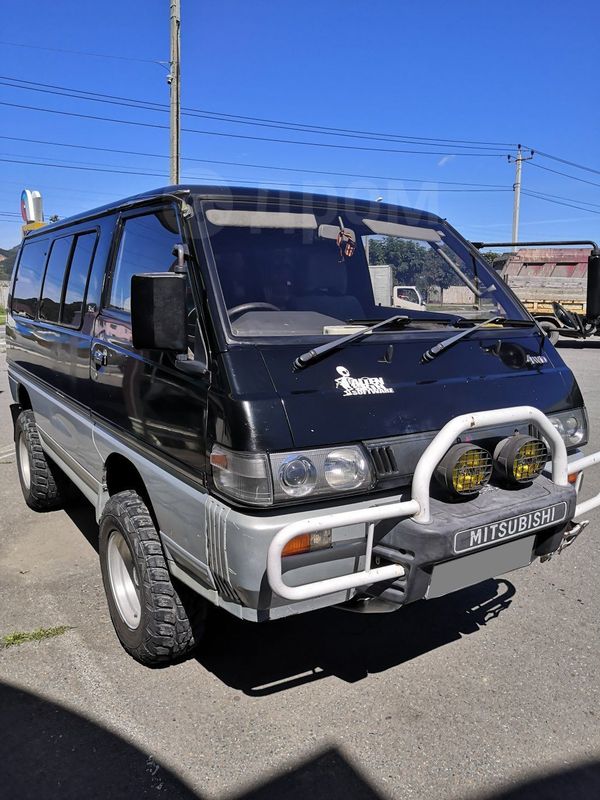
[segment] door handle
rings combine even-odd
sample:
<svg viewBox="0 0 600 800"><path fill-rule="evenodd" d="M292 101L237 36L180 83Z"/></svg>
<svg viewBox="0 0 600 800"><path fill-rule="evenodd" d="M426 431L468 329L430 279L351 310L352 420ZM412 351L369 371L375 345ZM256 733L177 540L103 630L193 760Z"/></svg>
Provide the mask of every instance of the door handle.
<svg viewBox="0 0 600 800"><path fill-rule="evenodd" d="M108 354L107 349L99 347L95 347L92 351L92 359L94 364L97 369L107 365L108 359Z"/></svg>

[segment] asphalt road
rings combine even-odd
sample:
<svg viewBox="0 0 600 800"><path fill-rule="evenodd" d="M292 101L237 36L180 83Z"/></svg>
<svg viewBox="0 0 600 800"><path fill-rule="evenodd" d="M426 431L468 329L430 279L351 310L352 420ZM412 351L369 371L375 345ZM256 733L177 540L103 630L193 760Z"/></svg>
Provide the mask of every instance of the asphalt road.
<svg viewBox="0 0 600 800"><path fill-rule="evenodd" d="M93 514L85 502L68 510L38 515L25 507L16 477L4 356L0 354L0 634L65 624L72 629L55 639L0 650L0 794L14 798L132 798L151 797L254 800L297 799L509 800L600 797L600 601L597 590L600 565L600 513L594 513L585 535L558 558L438 600L420 603L392 615L359 616L332 610L255 627L216 614L204 651L194 660L155 672L137 665L122 650L112 630L101 585ZM581 382L592 422L591 448L600 448L600 343L566 345L560 351ZM585 494L600 489L600 468L587 476Z"/></svg>

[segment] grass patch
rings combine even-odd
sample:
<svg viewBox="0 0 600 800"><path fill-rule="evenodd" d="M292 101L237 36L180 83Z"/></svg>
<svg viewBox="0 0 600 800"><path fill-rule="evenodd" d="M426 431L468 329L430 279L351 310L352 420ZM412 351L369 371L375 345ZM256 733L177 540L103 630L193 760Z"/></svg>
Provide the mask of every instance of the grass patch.
<svg viewBox="0 0 600 800"><path fill-rule="evenodd" d="M71 629L71 626L62 625L50 628L39 628L29 632L15 632L5 635L0 638L0 647L6 648L23 644L24 643L35 641L37 642L59 636Z"/></svg>
<svg viewBox="0 0 600 800"><path fill-rule="evenodd" d="M0 307L0 325L1 325L5 324L6 320L6 311L4 308Z"/></svg>

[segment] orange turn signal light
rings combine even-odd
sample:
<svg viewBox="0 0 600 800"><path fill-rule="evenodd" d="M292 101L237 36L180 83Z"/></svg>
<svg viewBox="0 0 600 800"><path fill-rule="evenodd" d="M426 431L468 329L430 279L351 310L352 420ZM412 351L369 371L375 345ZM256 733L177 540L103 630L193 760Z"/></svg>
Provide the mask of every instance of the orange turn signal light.
<svg viewBox="0 0 600 800"><path fill-rule="evenodd" d="M576 484L577 480L579 476L579 473L572 473L568 475L568 480L570 484Z"/></svg>
<svg viewBox="0 0 600 800"><path fill-rule="evenodd" d="M309 552L311 548L311 537L309 533L305 533L297 536L290 540L284 547L282 551L282 556L288 556L302 553Z"/></svg>
<svg viewBox="0 0 600 800"><path fill-rule="evenodd" d="M224 470L228 469L228 459L226 453L211 453L210 458L210 464Z"/></svg>
<svg viewBox="0 0 600 800"><path fill-rule="evenodd" d="M300 534L289 541L284 547L282 551L282 556L290 556L328 548L332 547L332 530L330 529L310 533Z"/></svg>

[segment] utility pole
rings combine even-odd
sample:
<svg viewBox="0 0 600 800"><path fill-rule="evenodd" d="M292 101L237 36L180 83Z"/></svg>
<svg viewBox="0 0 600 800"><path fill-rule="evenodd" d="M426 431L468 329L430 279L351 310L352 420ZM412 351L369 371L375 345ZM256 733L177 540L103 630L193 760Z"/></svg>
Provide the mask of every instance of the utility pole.
<svg viewBox="0 0 600 800"><path fill-rule="evenodd" d="M532 160L534 153L532 149L528 157L523 156L522 144L517 144L517 157L508 156L509 162L514 161L516 165L515 181L513 186L514 196L512 227L512 242L518 241L520 206L520 199L522 175L522 165L523 161ZM513 250L516 251L516 246Z"/></svg>
<svg viewBox="0 0 600 800"><path fill-rule="evenodd" d="M180 15L180 0L170 0L170 73L168 77L168 82L170 86L170 180L171 184L178 184L180 180L180 28L181 24Z"/></svg>

